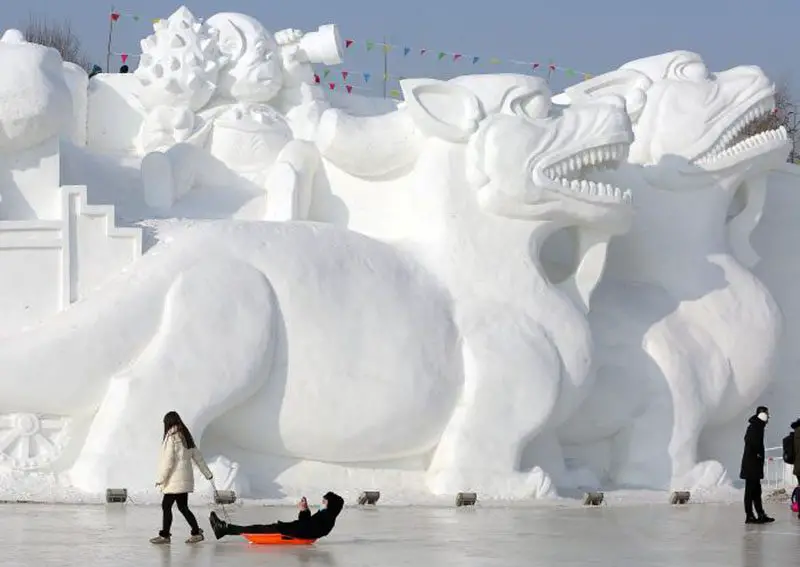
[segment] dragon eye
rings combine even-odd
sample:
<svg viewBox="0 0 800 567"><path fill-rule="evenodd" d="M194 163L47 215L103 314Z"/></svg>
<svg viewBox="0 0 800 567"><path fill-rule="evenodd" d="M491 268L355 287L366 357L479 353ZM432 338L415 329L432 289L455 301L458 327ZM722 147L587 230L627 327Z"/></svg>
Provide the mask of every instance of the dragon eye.
<svg viewBox="0 0 800 567"><path fill-rule="evenodd" d="M510 100L509 107L513 114L531 119L539 119L546 118L549 114L551 107L551 101L550 97L540 92L532 92Z"/></svg>

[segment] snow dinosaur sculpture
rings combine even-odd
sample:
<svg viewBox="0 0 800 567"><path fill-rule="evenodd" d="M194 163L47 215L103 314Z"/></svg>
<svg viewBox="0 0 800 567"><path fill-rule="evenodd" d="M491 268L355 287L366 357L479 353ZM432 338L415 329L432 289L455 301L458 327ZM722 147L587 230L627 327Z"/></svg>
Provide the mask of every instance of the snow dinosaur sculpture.
<svg viewBox="0 0 800 567"><path fill-rule="evenodd" d="M783 128L741 139L740 133L754 121L772 111L774 86L759 68L742 66L718 73L709 72L699 54L676 52L634 61L615 71L572 87L555 100L582 104L594 97L615 94L625 97L636 135L626 166L598 178L632 186L637 206L632 230L611 244L606 278L596 293L590 320L597 347L598 376L594 393L559 434L574 455L616 484L659 488L715 485L725 478L724 468L716 461L698 463L698 438L705 427L728 422L754 403L770 382L772 361L781 329L781 315L768 291L748 269L758 261L748 239L761 217L768 172L784 163L789 147Z"/></svg>
<svg viewBox="0 0 800 567"><path fill-rule="evenodd" d="M584 314L591 292L602 273L607 240L630 225L629 196L611 187L571 177L575 168L623 159L633 134L619 97L575 106L557 115L550 113L550 93L540 80L530 90L494 89L477 93L460 84L405 80L403 88L425 144L404 183L427 227L392 245L329 224L204 222L174 233L92 295L51 318L1 341L0 362L13 379L0 382L0 410L92 420L70 473L78 488L95 491L115 484L143 490L151 485L161 414L177 408L199 439L207 428L230 433L239 447L253 452L356 465L433 452L431 466L421 477L436 494L472 487L491 497L547 494L551 487L543 470L516 471L522 445L542 431L551 416L578 402L591 377L591 339ZM546 236L566 225L579 227L578 270L559 284L549 282L539 267L538 250ZM505 113L487 116L483 109L500 106ZM330 427L310 427L308 416Z"/></svg>

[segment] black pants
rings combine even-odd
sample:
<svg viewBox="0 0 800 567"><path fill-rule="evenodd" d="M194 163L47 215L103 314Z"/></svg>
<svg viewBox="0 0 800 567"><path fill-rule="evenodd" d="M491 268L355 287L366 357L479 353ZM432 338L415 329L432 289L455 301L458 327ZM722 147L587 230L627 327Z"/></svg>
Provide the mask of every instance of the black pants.
<svg viewBox="0 0 800 567"><path fill-rule="evenodd" d="M761 481L758 479L745 479L744 502L745 510L747 517L761 517L765 516L762 501L762 492ZM753 512L755 508L755 516Z"/></svg>
<svg viewBox="0 0 800 567"><path fill-rule="evenodd" d="M200 529L195 517L188 507L188 493L183 493L179 494L164 494L162 502L162 530L158 533L163 537L170 537L170 532L173 519L172 509L173 504L177 504L178 509L187 521L191 529L191 535L196 535L200 534Z"/></svg>
<svg viewBox="0 0 800 567"><path fill-rule="evenodd" d="M253 525L243 526L232 524L227 524L226 535L257 534L268 534L281 533L279 524L275 523L275 524L262 525L258 524Z"/></svg>

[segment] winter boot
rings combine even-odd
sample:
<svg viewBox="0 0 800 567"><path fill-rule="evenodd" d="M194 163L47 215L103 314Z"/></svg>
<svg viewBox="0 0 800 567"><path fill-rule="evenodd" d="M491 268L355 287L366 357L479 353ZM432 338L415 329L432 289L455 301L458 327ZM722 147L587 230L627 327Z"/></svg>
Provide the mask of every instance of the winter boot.
<svg viewBox="0 0 800 567"><path fill-rule="evenodd" d="M160 535L150 539L150 543L158 545L168 544L172 541L170 537L165 537Z"/></svg>
<svg viewBox="0 0 800 567"><path fill-rule="evenodd" d="M762 524L766 524L771 523L775 521L775 519L764 514L758 518L757 523Z"/></svg>
<svg viewBox="0 0 800 567"><path fill-rule="evenodd" d="M209 517L209 521L215 536L217 539L221 539L226 534L227 530L227 524L218 517L216 513L212 511Z"/></svg>
<svg viewBox="0 0 800 567"><path fill-rule="evenodd" d="M758 519L756 517L752 516L747 516L745 522L747 524L756 524L760 523Z"/></svg>
<svg viewBox="0 0 800 567"><path fill-rule="evenodd" d="M190 544L198 543L204 540L204 533L202 529L197 534L193 534L187 539L185 543Z"/></svg>

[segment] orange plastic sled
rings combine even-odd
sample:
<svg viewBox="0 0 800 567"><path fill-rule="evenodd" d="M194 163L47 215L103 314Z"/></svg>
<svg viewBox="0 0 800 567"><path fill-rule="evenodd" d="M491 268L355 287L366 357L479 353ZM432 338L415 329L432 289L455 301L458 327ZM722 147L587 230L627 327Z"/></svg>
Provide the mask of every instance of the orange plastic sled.
<svg viewBox="0 0 800 567"><path fill-rule="evenodd" d="M242 534L242 536L252 544L263 545L311 545L317 540L313 539L300 539L280 534L274 533L272 534Z"/></svg>

